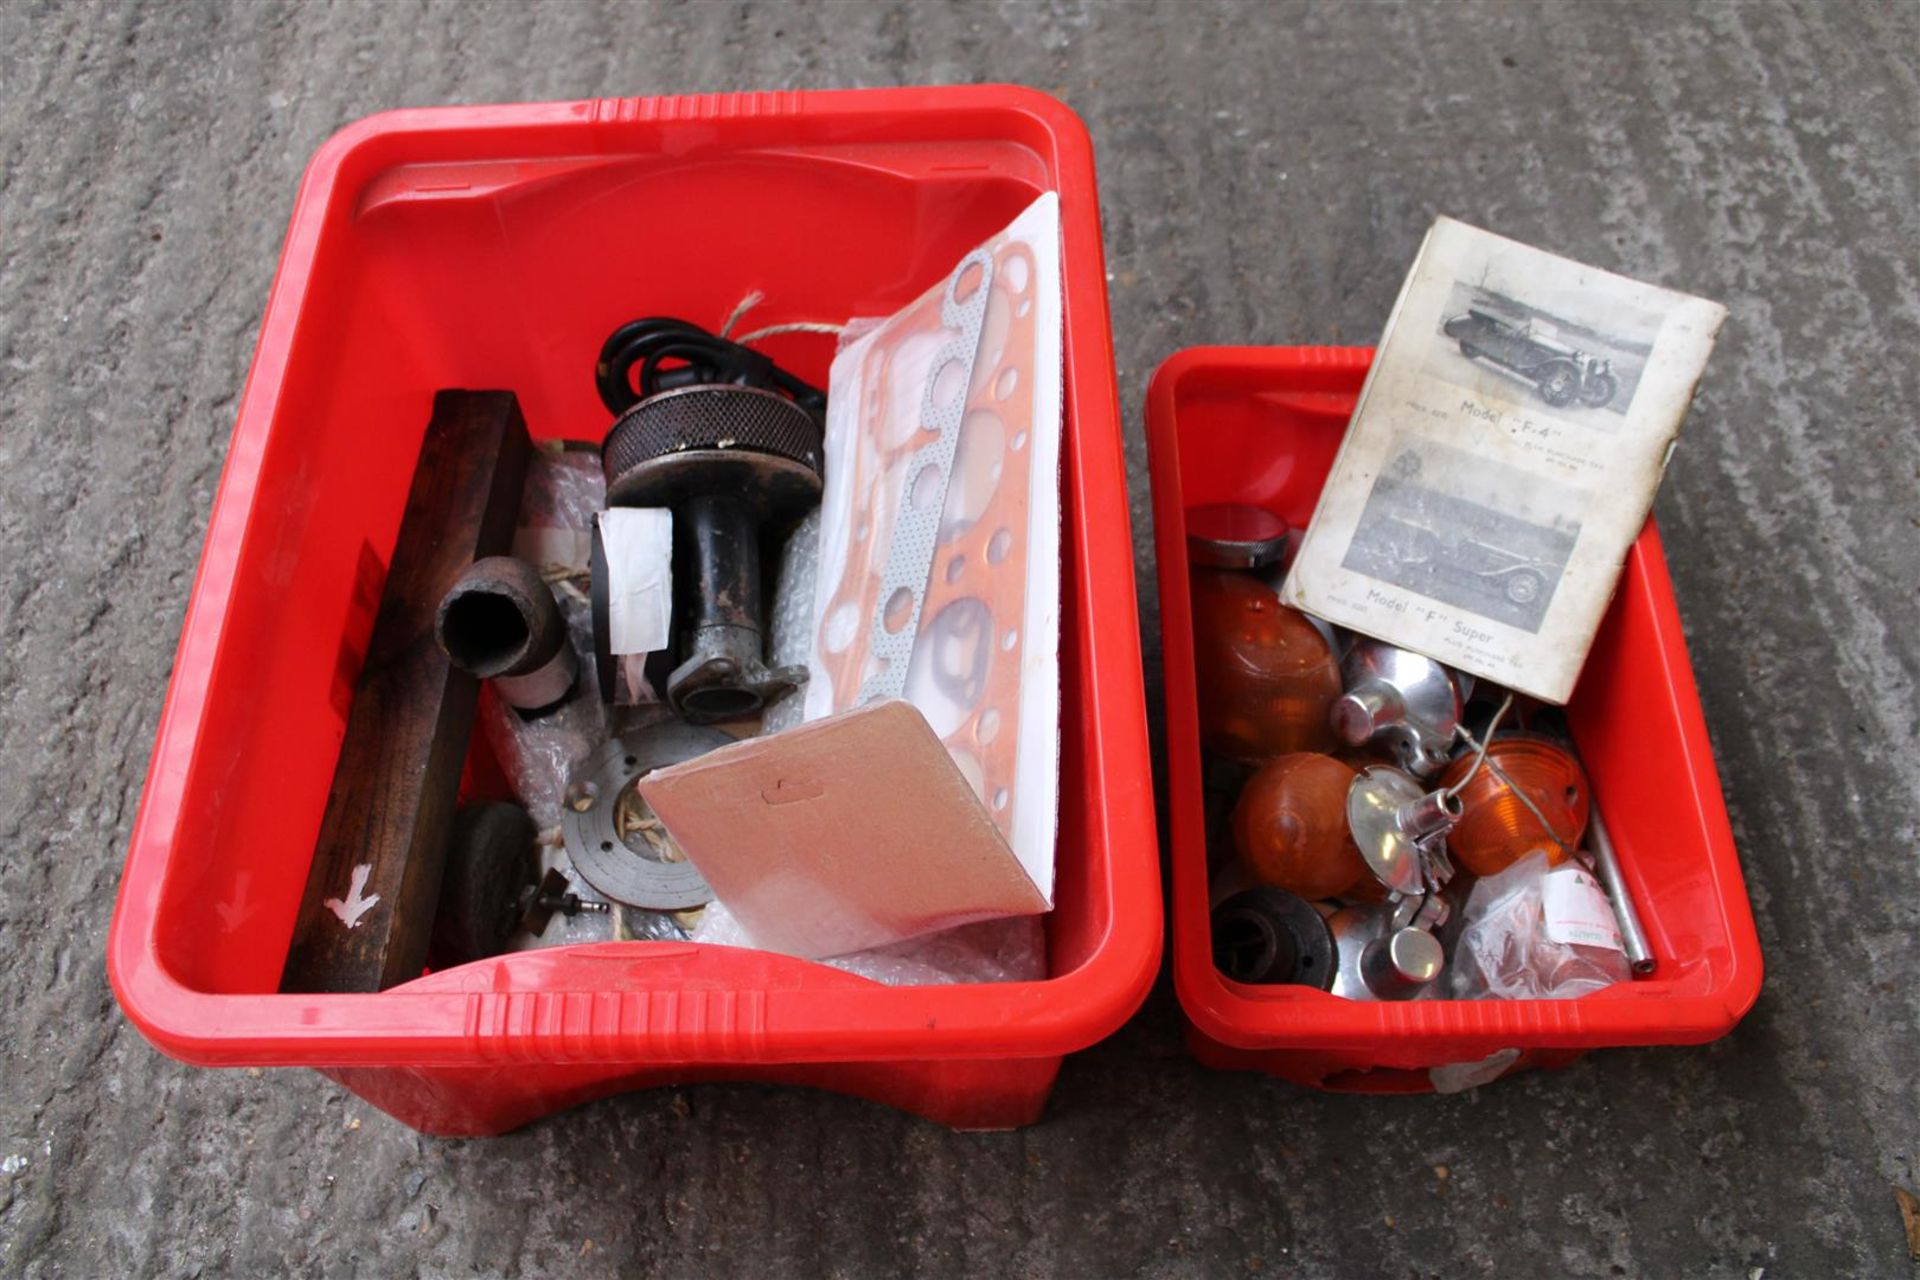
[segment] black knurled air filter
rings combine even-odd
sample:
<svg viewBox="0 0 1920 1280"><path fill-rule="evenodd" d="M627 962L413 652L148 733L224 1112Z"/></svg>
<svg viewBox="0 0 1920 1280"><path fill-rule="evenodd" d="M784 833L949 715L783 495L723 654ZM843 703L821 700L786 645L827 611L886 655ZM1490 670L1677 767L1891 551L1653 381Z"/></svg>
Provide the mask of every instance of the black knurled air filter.
<svg viewBox="0 0 1920 1280"><path fill-rule="evenodd" d="M744 464L754 455L779 460L771 465L782 472L809 474L817 494L823 440L820 427L808 411L780 394L752 387L709 384L671 390L648 397L622 415L604 439L602 458L610 505L664 505L685 495L687 483L699 483L687 468L661 462L675 455L697 453L706 461L725 461L715 455L735 455ZM675 485L673 491L663 491L663 483ZM716 469L702 466L699 471L710 474Z"/></svg>

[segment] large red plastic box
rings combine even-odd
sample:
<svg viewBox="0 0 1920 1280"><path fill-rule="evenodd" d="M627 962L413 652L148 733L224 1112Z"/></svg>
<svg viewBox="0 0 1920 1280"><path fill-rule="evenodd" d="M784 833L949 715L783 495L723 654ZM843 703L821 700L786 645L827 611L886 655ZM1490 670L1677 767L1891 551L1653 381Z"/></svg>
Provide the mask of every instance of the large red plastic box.
<svg viewBox="0 0 1920 1280"><path fill-rule="evenodd" d="M1223 978L1211 963L1207 855L1184 513L1189 507L1220 502L1259 504L1304 529L1330 469L1373 353L1351 348L1195 348L1178 352L1161 366L1150 385L1147 420L1159 577L1167 722L1174 970L1193 1055L1212 1067L1255 1070L1325 1088L1404 1093L1430 1089L1430 1068L1518 1050L1511 1069L1563 1065L1595 1046L1703 1043L1729 1031L1759 995L1761 956L1657 531L1650 521L1635 544L1568 711L1571 726L1658 960L1656 975L1578 1000L1360 1003L1299 986L1248 986Z"/></svg>
<svg viewBox="0 0 1920 1280"><path fill-rule="evenodd" d="M162 1050L196 1063L313 1065L414 1127L446 1134L491 1134L584 1099L664 1082L721 1079L792 1082L866 1095L958 1127L1011 1127L1037 1118L1064 1054L1104 1038L1138 1007L1159 964L1161 915L1126 496L1092 150L1081 121L1053 98L1017 87L961 88L614 100L396 112L355 123L320 148L300 189L193 590L109 942L111 977L125 1012ZM675 314L717 326L750 290L765 293L752 324L885 314L908 302L1046 189L1061 193L1066 333L1061 798L1056 909L1048 919L1049 979L1033 983L892 989L798 960L724 948L628 943L516 954L436 974L377 995L280 995L276 990L329 787L358 664L436 388L511 388L536 437L598 438L607 424L590 376L602 338L634 315ZM833 339L799 334L770 341L769 353L824 386Z"/></svg>

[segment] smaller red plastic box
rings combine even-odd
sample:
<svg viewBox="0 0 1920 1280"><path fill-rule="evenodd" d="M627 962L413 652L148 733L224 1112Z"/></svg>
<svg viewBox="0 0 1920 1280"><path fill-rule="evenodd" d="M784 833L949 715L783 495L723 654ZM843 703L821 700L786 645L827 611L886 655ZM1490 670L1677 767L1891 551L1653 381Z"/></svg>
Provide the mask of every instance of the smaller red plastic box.
<svg viewBox="0 0 1920 1280"><path fill-rule="evenodd" d="M1510 1069L1565 1065L1587 1049L1609 1046L1698 1043L1726 1034L1758 998L1761 956L1657 531L1650 520L1635 545L1568 712L1573 731L1658 961L1656 975L1577 1000L1356 1002L1297 986L1252 986L1224 979L1213 966L1210 946L1207 859L1184 512L1191 506L1226 502L1259 505L1304 529L1332 464L1373 353L1355 348L1196 348L1178 352L1160 367L1150 387L1147 418L1158 561L1168 742L1174 972L1194 1055L1209 1066L1260 1071L1322 1088L1388 1092L1428 1091L1434 1066L1480 1062L1505 1050L1519 1050Z"/></svg>
<svg viewBox="0 0 1920 1280"><path fill-rule="evenodd" d="M669 1082L723 1079L795 1083L862 1094L961 1128L1005 1128L1037 1119L1064 1055L1106 1037L1139 1006L1159 965L1161 913L1125 481L1092 150L1082 123L1063 104L1030 89L982 87L609 100L396 112L352 124L316 153L298 195L189 606L107 949L113 985L128 1016L160 1049L198 1064L316 1066L407 1123L436 1133L491 1134L593 1096ZM753 289L766 295L752 324L884 315L905 305L1047 189L1060 193L1065 331L1061 778L1055 909L1047 919L1049 978L1031 983L892 988L786 956L690 944L618 943L498 956L371 995L281 995L277 990L364 647L436 388L513 389L535 437L598 438L608 424L590 375L604 335L638 314L679 315L716 326ZM769 340L768 354L824 386L833 339L801 333Z"/></svg>

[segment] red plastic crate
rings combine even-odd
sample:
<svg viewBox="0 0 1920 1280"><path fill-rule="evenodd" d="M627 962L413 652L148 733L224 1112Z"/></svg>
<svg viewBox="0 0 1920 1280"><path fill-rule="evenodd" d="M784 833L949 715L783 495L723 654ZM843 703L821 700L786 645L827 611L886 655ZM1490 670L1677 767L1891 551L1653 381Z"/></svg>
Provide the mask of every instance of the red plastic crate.
<svg viewBox="0 0 1920 1280"><path fill-rule="evenodd" d="M1211 959L1206 842L1184 513L1190 506L1226 502L1260 505L1304 529L1333 461L1373 354L1362 348L1193 348L1176 353L1157 370L1149 392L1147 424L1158 561L1168 743L1174 973L1193 1055L1212 1067L1261 1071L1318 1087L1383 1092L1425 1092L1435 1065L1477 1062L1508 1048L1521 1050L1513 1068L1566 1065L1587 1048L1705 1042L1727 1033L1754 1003L1761 983L1761 956L1657 531L1650 520L1636 543L1567 713L1658 961L1656 975L1577 1000L1356 1002L1299 986L1248 986L1221 977Z"/></svg>
<svg viewBox="0 0 1920 1280"><path fill-rule="evenodd" d="M317 1066L412 1126L447 1134L495 1133L576 1101L651 1084L714 1079L785 1081L866 1095L958 1127L1010 1127L1038 1117L1063 1055L1107 1036L1139 1005L1159 964L1160 902L1124 471L1091 143L1079 119L1055 99L1018 87L966 87L600 101L396 112L352 124L318 151L301 185L187 614L109 941L111 979L127 1016L162 1050L196 1063ZM635 314L673 314L717 325L751 289L766 294L752 324L887 314L911 300L1047 189L1061 193L1066 338L1061 773L1057 908L1048 919L1049 979L1032 983L891 989L804 961L723 948L632 942L517 954L454 969L376 995L281 995L276 991L335 763L358 664L436 388L511 388L536 437L598 438L608 424L590 375L602 338ZM777 359L824 386L833 339L795 334L766 344Z"/></svg>

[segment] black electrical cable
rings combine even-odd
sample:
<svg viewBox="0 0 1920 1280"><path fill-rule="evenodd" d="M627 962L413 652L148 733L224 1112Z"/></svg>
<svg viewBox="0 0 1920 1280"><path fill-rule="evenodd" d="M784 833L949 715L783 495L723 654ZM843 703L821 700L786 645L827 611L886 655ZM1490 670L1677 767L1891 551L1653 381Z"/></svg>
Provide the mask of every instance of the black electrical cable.
<svg viewBox="0 0 1920 1280"><path fill-rule="evenodd" d="M686 321L668 317L652 317L632 321L617 328L602 346L596 368L596 385L601 399L610 411L620 416L642 399L662 391L694 385L728 384L778 390L817 417L824 412L826 397L822 391L782 369L764 354ZM639 364L636 392L633 369Z"/></svg>

